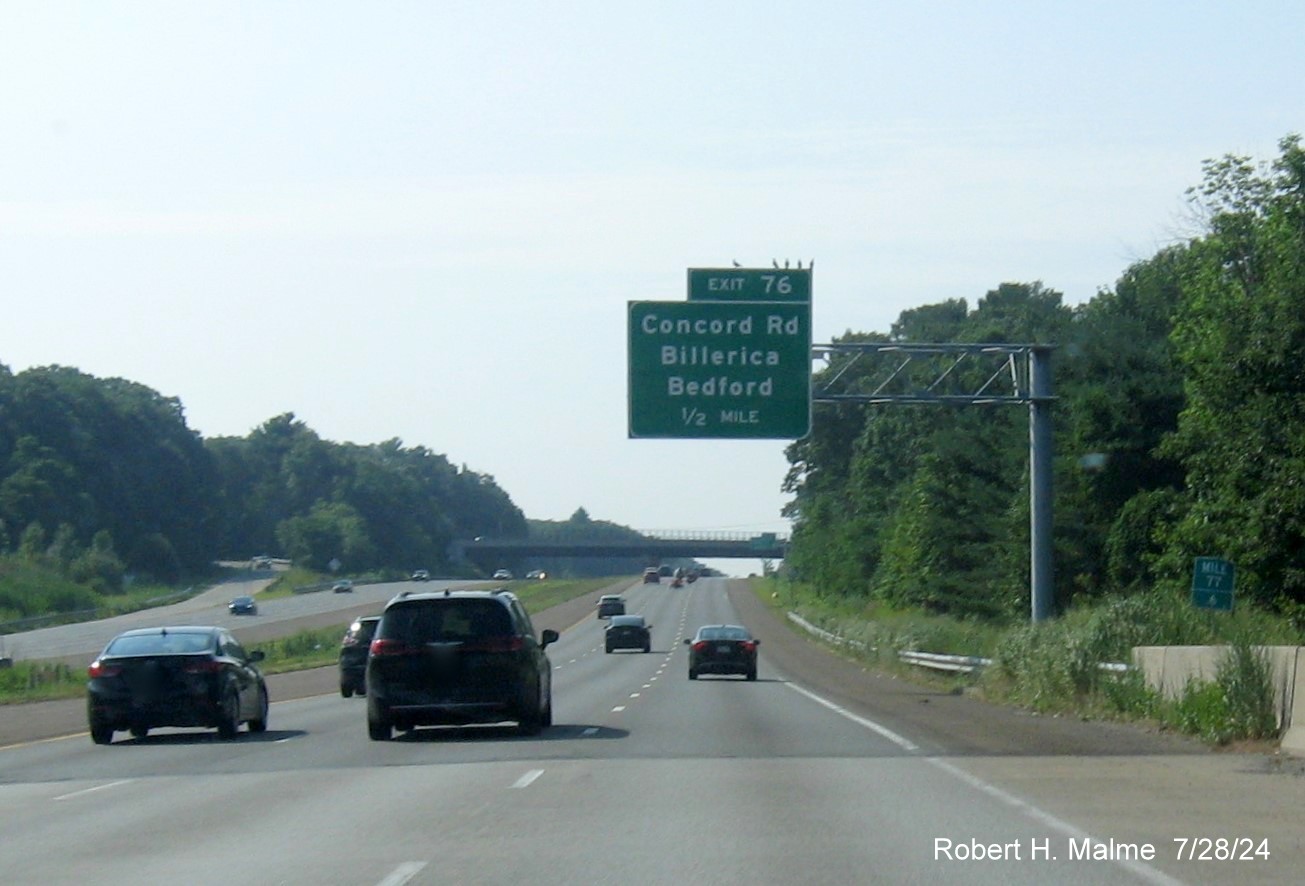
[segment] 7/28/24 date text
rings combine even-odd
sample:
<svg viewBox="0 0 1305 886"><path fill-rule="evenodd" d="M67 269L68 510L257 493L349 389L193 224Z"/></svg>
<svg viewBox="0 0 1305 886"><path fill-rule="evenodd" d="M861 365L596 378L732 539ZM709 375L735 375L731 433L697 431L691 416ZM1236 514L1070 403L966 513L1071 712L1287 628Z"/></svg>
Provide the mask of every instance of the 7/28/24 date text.
<svg viewBox="0 0 1305 886"><path fill-rule="evenodd" d="M945 837L934 837L934 861L1058 861L1062 854L1054 852L1051 838L1034 838L1027 841L1016 840L997 843L985 843L974 839L956 840ZM1268 860L1270 856L1268 839L1244 837L1178 837L1173 839L1176 861L1245 861ZM1073 861L1151 861L1157 859L1158 851L1153 843L1137 843L1069 837L1063 852L1063 857Z"/></svg>

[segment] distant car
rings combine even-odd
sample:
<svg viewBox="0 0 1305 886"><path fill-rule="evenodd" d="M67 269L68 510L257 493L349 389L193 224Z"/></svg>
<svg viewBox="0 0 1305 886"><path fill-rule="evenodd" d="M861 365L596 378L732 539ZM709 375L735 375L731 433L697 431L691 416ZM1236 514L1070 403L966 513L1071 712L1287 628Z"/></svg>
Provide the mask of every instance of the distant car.
<svg viewBox="0 0 1305 886"><path fill-rule="evenodd" d="M254 558L254 568L264 570L273 568L273 561L269 556L263 555Z"/></svg>
<svg viewBox="0 0 1305 886"><path fill-rule="evenodd" d="M402 593L387 603L371 644L366 667L368 737L379 742L390 739L394 729L409 730L422 725L456 725L516 721L519 733L533 736L552 723L552 667L544 649L559 638L557 630L545 629L537 639L526 611L514 593L499 591L445 591L434 593Z"/></svg>
<svg viewBox="0 0 1305 886"><path fill-rule="evenodd" d="M352 592L354 588L351 580L343 579L335 582L332 587L332 591L335 593L347 593Z"/></svg>
<svg viewBox="0 0 1305 886"><path fill-rule="evenodd" d="M713 625L700 627L692 639L685 639L684 643L690 647L688 670L689 680L696 680L700 674L740 674L750 681L755 680L757 675L757 647L760 641L752 637L746 628L736 625Z"/></svg>
<svg viewBox="0 0 1305 886"><path fill-rule="evenodd" d="M256 663L264 659L261 651L247 652L226 629L210 626L182 626L135 629L114 637L88 668L88 717L91 739L97 744L110 744L116 730L126 730L139 740L155 727L215 727L222 739L233 739L244 722L253 734L267 729L269 701L266 683Z"/></svg>
<svg viewBox="0 0 1305 886"><path fill-rule="evenodd" d="M660 573L657 567L647 567L643 573L643 583L660 583Z"/></svg>
<svg viewBox="0 0 1305 886"><path fill-rule="evenodd" d="M547 577L547 573L542 570L532 570L525 575L526 579L538 580L545 580Z"/></svg>
<svg viewBox="0 0 1305 886"><path fill-rule="evenodd" d="M258 610L256 600L251 596L238 596L231 601L228 605L228 612L234 615L256 615Z"/></svg>
<svg viewBox="0 0 1305 886"><path fill-rule="evenodd" d="M381 616L361 616L352 623L342 638L339 654L339 682L341 695L347 699L354 694L365 695L365 670L370 644Z"/></svg>
<svg viewBox="0 0 1305 886"><path fill-rule="evenodd" d="M616 615L625 615L625 600L620 595L603 595L599 599L596 605L597 617L601 619L610 617Z"/></svg>
<svg viewBox="0 0 1305 886"><path fill-rule="evenodd" d="M645 653L651 652L651 625L646 623L642 615L613 615L605 630L605 652L610 653L617 649L638 649Z"/></svg>
<svg viewBox="0 0 1305 886"><path fill-rule="evenodd" d="M410 580L415 581L422 582L430 580L430 573L424 569L418 569L411 574Z"/></svg>

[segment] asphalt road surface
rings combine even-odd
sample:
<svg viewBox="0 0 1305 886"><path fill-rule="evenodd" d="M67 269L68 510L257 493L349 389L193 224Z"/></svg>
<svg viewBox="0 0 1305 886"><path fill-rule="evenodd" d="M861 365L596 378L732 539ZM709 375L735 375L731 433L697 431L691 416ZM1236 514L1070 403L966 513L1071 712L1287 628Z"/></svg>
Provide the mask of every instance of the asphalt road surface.
<svg viewBox="0 0 1305 886"><path fill-rule="evenodd" d="M294 692L275 689L268 733L224 743L205 730L164 730L98 747L83 734L0 747L0 875L6 883L436 884L465 883L1300 883L1305 851L1300 823L1305 784L1298 768L1263 754L1213 754L1192 743L1127 727L1034 716L870 674L810 644L767 611L742 583L709 578L683 588L634 584L625 592L631 607L654 623L652 653L603 653L602 628L587 597L537 616L537 627L564 627L562 639L548 650L554 666L555 726L532 739L502 727L419 730L382 744L366 738L364 699L339 697L330 670L299 674ZM759 679L688 677L684 639L701 623L743 622L762 638Z"/></svg>

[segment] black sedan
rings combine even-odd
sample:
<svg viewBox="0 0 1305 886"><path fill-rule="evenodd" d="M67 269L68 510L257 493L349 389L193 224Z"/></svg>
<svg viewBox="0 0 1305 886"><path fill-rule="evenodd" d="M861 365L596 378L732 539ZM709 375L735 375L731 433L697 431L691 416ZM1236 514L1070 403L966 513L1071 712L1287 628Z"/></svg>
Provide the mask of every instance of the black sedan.
<svg viewBox="0 0 1305 886"><path fill-rule="evenodd" d="M247 652L223 627L186 626L130 630L114 638L88 669L88 716L91 739L98 744L111 744L115 730L126 730L139 740L155 727L197 727L216 728L221 739L233 739L244 722L253 733L266 731L269 706L268 690L257 663L263 659L262 651Z"/></svg>
<svg viewBox="0 0 1305 886"><path fill-rule="evenodd" d="M231 601L228 606L228 610L231 614L240 615L256 615L258 610L256 600L251 596L238 596Z"/></svg>
<svg viewBox="0 0 1305 886"><path fill-rule="evenodd" d="M651 624L646 624L642 615L614 615L610 620L605 630L605 652L610 653L617 649L638 649L645 653L651 651Z"/></svg>
<svg viewBox="0 0 1305 886"><path fill-rule="evenodd" d="M690 680L696 680L699 674L741 674L751 681L757 678L757 647L760 641L752 637L745 627L734 625L712 625L700 627L693 638L683 640L690 649L689 655L688 676Z"/></svg>

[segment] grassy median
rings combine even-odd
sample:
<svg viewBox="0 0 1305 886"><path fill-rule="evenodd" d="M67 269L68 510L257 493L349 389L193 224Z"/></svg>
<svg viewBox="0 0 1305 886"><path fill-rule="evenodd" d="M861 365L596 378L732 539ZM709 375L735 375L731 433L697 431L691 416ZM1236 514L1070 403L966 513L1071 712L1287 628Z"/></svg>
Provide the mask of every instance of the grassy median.
<svg viewBox="0 0 1305 886"><path fill-rule="evenodd" d="M86 693L86 669L59 662L21 661L0 670L0 705L78 698ZM282 637L251 645L266 654L261 669L266 675L333 665L337 662L340 639L350 623L342 620L338 625L315 629L294 631ZM620 579L608 577L596 579L521 581L506 584L521 599L527 610L533 613L607 587Z"/></svg>

